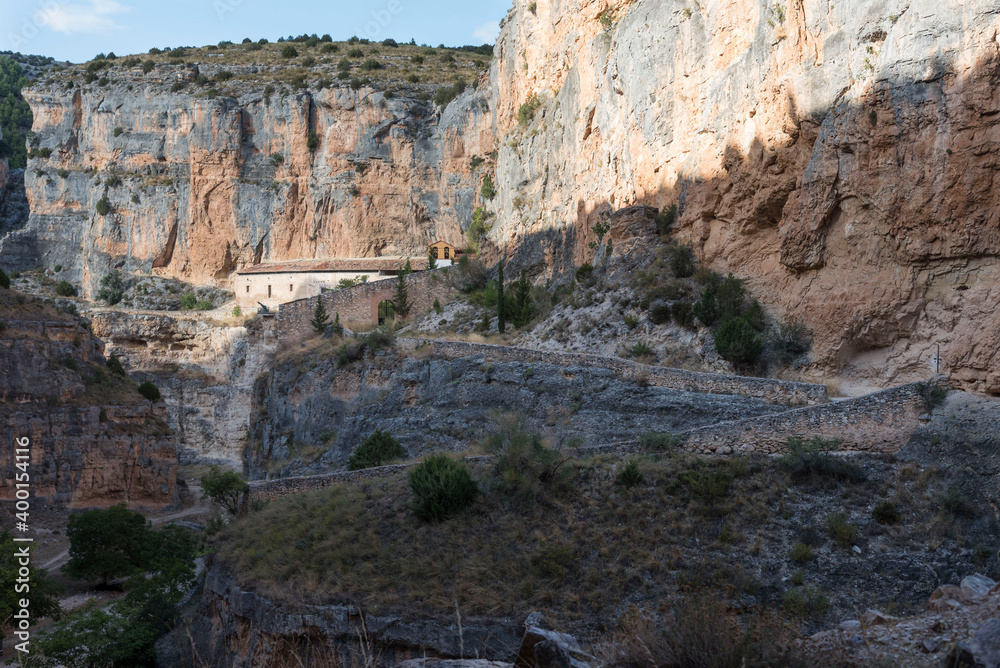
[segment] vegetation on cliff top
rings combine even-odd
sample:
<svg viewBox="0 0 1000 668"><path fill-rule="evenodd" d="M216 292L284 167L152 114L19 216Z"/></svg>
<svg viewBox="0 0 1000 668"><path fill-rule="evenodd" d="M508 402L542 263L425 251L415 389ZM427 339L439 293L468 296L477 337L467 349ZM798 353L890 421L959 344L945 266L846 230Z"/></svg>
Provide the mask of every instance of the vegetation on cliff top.
<svg viewBox="0 0 1000 668"><path fill-rule="evenodd" d="M239 45L227 42L201 47L153 48L147 54L125 57L100 54L91 61L48 73L44 83L65 87L90 86L104 87L126 79L128 83L170 84L173 92L183 91L210 96L236 96L246 91L246 85L268 87L282 97L301 89L321 90L336 85L348 85L356 90L367 84L391 91L400 88L411 88L426 100L448 101L466 88L466 82L477 78L487 67L492 54L491 45L456 47L398 44L391 40L378 43L354 39L347 42L334 42L327 37L301 35L272 43L247 39ZM200 68L197 74L187 68L195 65Z"/></svg>

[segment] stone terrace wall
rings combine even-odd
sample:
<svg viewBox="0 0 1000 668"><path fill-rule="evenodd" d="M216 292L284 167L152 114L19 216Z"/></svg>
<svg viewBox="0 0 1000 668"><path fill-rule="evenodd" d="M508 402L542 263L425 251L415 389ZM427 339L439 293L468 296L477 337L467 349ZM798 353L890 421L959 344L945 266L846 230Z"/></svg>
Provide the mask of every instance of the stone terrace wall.
<svg viewBox="0 0 1000 668"><path fill-rule="evenodd" d="M758 378L696 372L672 368L648 366L623 359L589 354L540 351L517 347L419 338L400 338L397 343L404 348L425 350L429 347L433 354L444 357L459 357L482 354L485 359L502 362L545 363L563 366L584 366L604 368L631 380L644 379L651 385L700 393L733 394L765 400L771 403L789 405L807 405L828 401L827 388L822 385Z"/></svg>
<svg viewBox="0 0 1000 668"><path fill-rule="evenodd" d="M840 452L897 453L908 441L920 422L920 417L925 408L918 384L908 384L856 398L793 409L781 413L722 423L678 433L681 450L702 454L774 454L784 451L788 436L800 436L806 438L817 435L841 440ZM334 484L389 477L405 472L416 464L405 464L353 471L338 471L319 475L250 482L251 496L256 499L268 500L327 487ZM637 440L587 447L576 450L577 456L600 454L626 454L640 452L643 448ZM490 456L468 457L467 462L488 461Z"/></svg>
<svg viewBox="0 0 1000 668"><path fill-rule="evenodd" d="M331 319L338 313L342 322L377 323L377 311L379 302L393 298L396 286L396 279L386 279L325 293L320 296ZM447 268L413 273L407 277L406 282L411 308L411 317L430 311L437 297L443 304L454 295L455 291L447 281ZM315 308L317 297L310 297L281 305L277 314L278 328L282 334L297 338L313 332L310 324Z"/></svg>

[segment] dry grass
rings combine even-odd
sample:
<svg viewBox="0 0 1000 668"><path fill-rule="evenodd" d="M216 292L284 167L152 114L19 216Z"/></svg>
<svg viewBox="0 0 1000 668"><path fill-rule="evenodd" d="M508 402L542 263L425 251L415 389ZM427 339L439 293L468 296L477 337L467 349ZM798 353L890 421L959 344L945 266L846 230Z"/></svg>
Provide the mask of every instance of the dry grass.
<svg viewBox="0 0 1000 668"><path fill-rule="evenodd" d="M617 470L612 457L571 462L570 479L561 492L549 491L540 497L511 496L486 462L473 465L484 492L469 511L441 524L429 525L414 519L405 475L330 488L277 501L261 512L233 524L218 547L220 556L257 587L278 598L322 603L356 601L371 611L402 609L441 617L451 614L457 601L467 614L516 617L538 608L549 618L570 625L594 616L613 615L623 601L662 596L680 583L722 590L751 591L759 586L737 565L702 559L687 560L685 547L695 538L712 543L721 537L735 548L748 540L738 533L720 531L725 520L739 526L775 493L774 470L748 467L721 499L701 491L703 477L719 469L731 471L727 462L688 457L642 460L642 482L628 489L616 484ZM744 489L747 480L763 475L752 491Z"/></svg>

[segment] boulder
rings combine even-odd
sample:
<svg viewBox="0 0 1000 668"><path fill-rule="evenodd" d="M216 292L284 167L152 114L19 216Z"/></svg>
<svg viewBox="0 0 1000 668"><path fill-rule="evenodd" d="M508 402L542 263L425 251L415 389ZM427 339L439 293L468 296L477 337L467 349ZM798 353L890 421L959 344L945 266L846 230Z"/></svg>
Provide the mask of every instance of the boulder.
<svg viewBox="0 0 1000 668"><path fill-rule="evenodd" d="M969 645L971 651L977 663L985 668L1000 668L1000 618L993 618L988 620L978 629Z"/></svg>
<svg viewBox="0 0 1000 668"><path fill-rule="evenodd" d="M942 610L951 608L965 604L968 600L968 597L961 587L954 585L941 585L932 594L927 605L934 610Z"/></svg>
<svg viewBox="0 0 1000 668"><path fill-rule="evenodd" d="M996 587L998 583L990 578L979 574L976 574L965 577L961 582L961 589L968 599L987 597L992 588Z"/></svg>
<svg viewBox="0 0 1000 668"><path fill-rule="evenodd" d="M513 668L589 668L593 657L583 652L575 638L570 635L542 629L536 626L531 626L526 629Z"/></svg>
<svg viewBox="0 0 1000 668"><path fill-rule="evenodd" d="M876 610L869 610L862 616L861 621L865 627L868 627L888 623L892 618Z"/></svg>

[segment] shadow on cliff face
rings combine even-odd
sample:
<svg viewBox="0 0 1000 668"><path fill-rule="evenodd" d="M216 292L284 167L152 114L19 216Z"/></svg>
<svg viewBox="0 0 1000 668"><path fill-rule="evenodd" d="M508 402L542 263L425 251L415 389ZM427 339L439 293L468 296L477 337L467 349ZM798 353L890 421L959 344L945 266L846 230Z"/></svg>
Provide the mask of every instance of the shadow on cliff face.
<svg viewBox="0 0 1000 668"><path fill-rule="evenodd" d="M1000 191L992 186L1000 171L1000 55L992 51L961 74L940 62L932 62L921 81L876 80L858 100L840 102L823 114L801 116L790 99L784 128L774 136L755 138L746 149L727 145L718 175L710 178L682 178L670 188L643 195L629 204L662 207L677 203L680 213L673 237L693 245L700 260L716 270L741 276L774 316L803 322L815 332L814 374L838 373L861 386L876 386L929 377L934 372L937 346L941 347L940 369L965 389L1000 395L1000 371L994 362L1000 354L1000 296L994 287L1000 276ZM573 221L563 229L523 235L508 257L514 271L525 265L533 275L566 281L576 266L593 258L594 225L621 208L610 201L580 201ZM660 243L653 235L630 240L638 247ZM616 260L628 239L619 238L612 229Z"/></svg>

